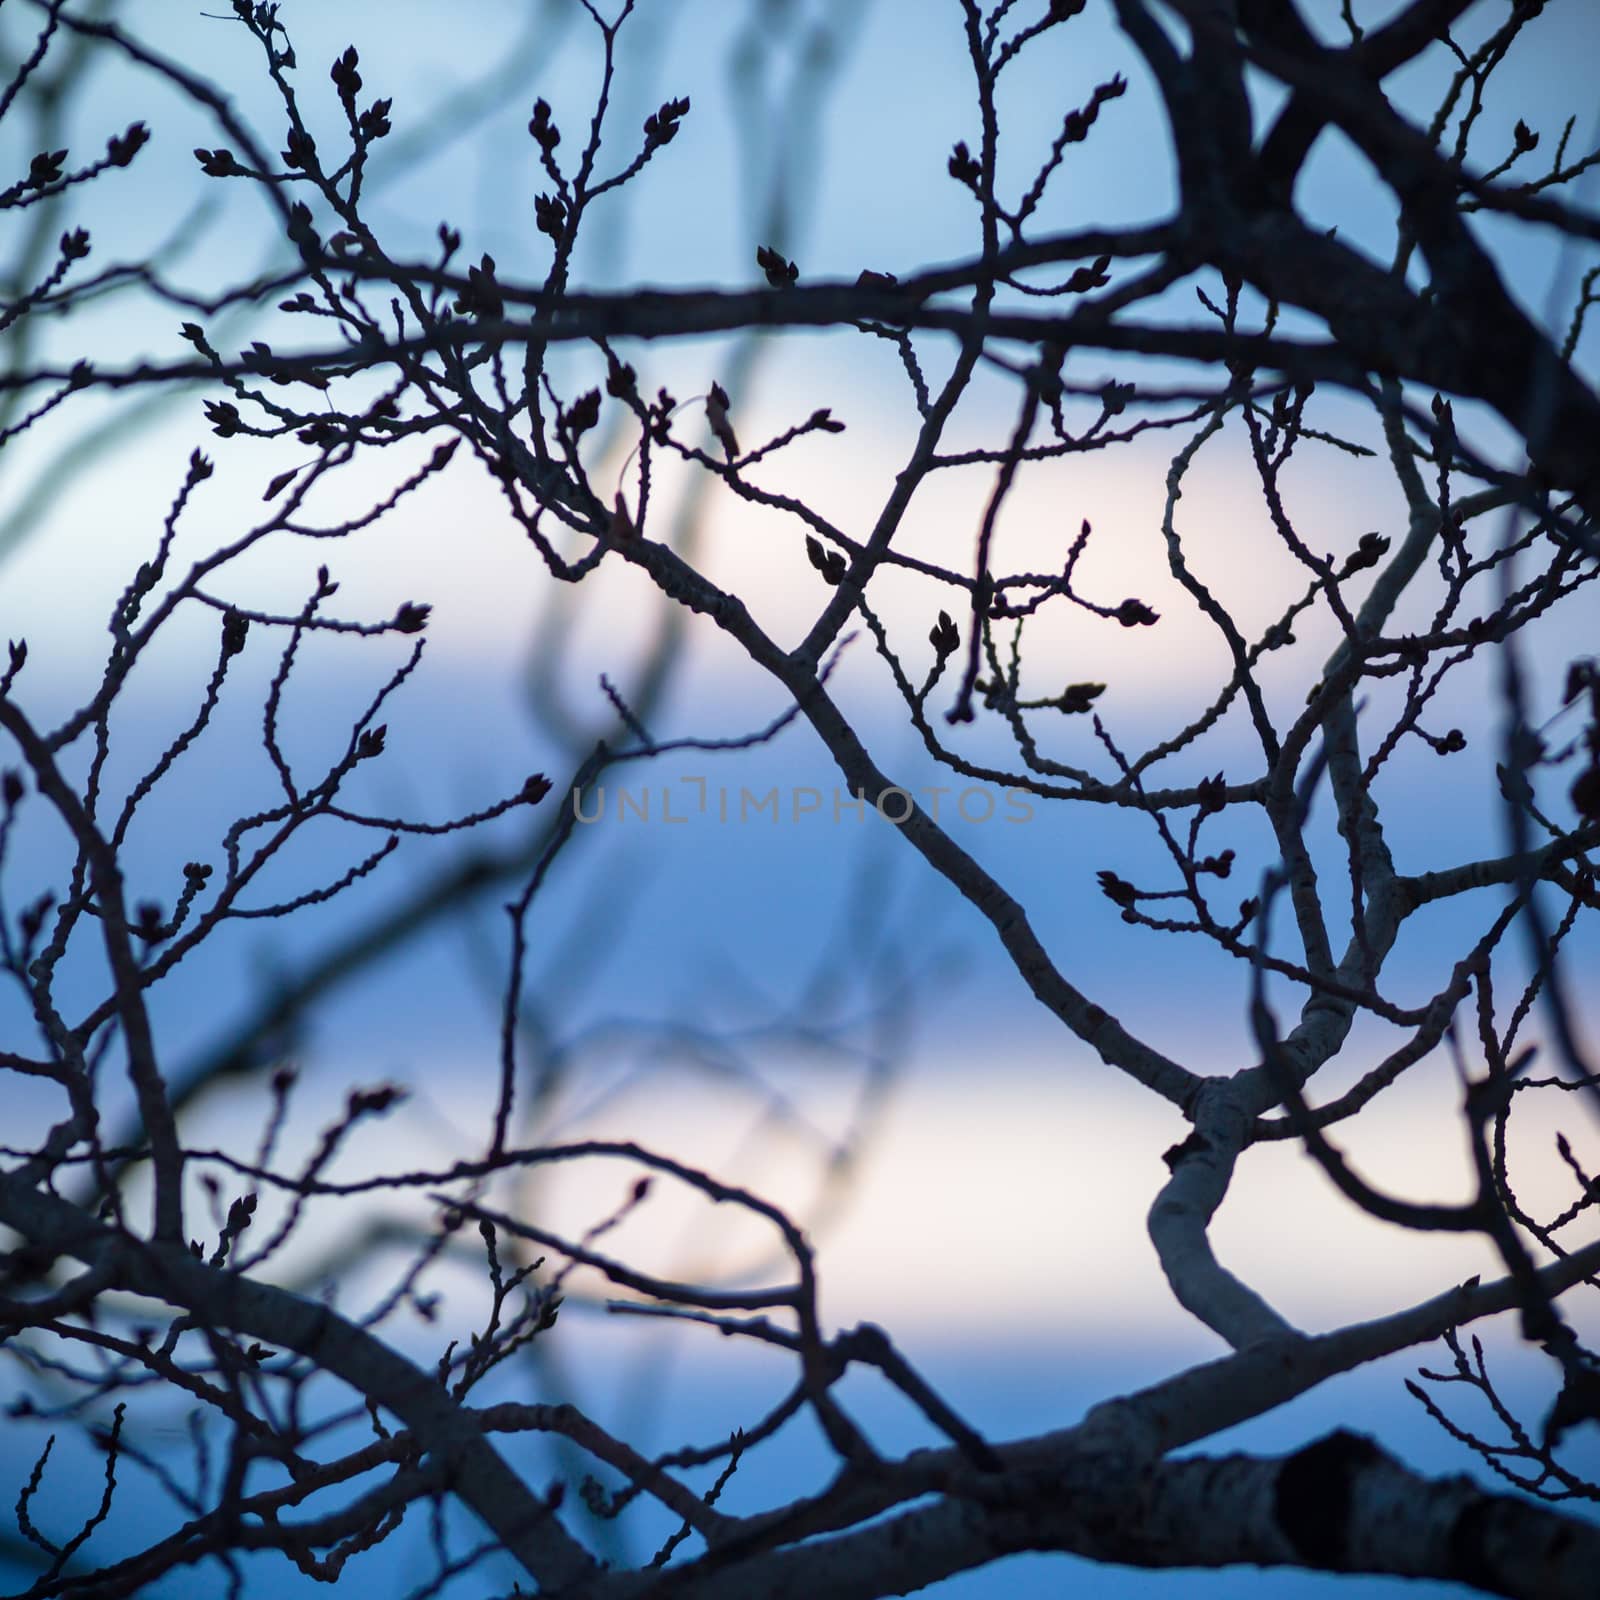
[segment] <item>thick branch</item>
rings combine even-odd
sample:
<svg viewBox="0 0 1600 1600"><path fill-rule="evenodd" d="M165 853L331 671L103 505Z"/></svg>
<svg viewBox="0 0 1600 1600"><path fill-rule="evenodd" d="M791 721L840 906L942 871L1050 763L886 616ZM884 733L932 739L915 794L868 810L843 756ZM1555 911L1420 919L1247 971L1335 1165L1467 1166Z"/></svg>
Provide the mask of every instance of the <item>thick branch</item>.
<svg viewBox="0 0 1600 1600"><path fill-rule="evenodd" d="M1151 1207L1146 1226L1174 1296L1190 1312L1236 1349L1292 1333L1292 1327L1257 1294L1216 1260L1207 1234L1209 1223L1226 1194L1237 1155L1243 1147L1249 1121L1243 1097L1233 1083L1219 1080L1203 1084L1193 1109L1194 1133L1169 1156L1174 1171Z"/></svg>
<svg viewBox="0 0 1600 1600"><path fill-rule="evenodd" d="M406 1424L424 1450L447 1464L455 1494L489 1526L541 1585L559 1589L593 1572L593 1560L567 1534L549 1508L513 1472L466 1411L452 1401L440 1383L373 1336L328 1308L283 1290L206 1266L181 1245L141 1244L98 1223L76 1207L0 1173L0 1220L43 1250L73 1257L94 1270L109 1258L115 1265L117 1287L182 1308L201 1326L230 1331L294 1350Z"/></svg>

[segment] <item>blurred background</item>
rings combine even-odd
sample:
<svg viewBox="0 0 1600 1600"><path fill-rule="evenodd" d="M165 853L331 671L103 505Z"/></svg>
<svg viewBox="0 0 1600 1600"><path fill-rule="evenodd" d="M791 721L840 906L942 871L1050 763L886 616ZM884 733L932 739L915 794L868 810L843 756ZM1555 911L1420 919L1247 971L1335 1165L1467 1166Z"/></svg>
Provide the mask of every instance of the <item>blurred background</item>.
<svg viewBox="0 0 1600 1600"><path fill-rule="evenodd" d="M388 751L357 774L371 813L437 819L485 807L542 771L558 786L533 823L518 811L462 837L410 839L351 891L286 920L238 922L163 983L155 1012L192 1147L250 1152L270 1110L269 1073L299 1068L283 1151L307 1153L354 1086L403 1083L407 1102L350 1143L339 1174L441 1167L481 1149L495 1101L511 900L527 876L564 782L617 718L602 673L654 738L735 741L614 768L532 908L525 971L519 1140L636 1139L786 1205L815 1241L828 1322L879 1321L964 1415L996 1439L1070 1423L1096 1400L1224 1352L1168 1293L1143 1229L1182 1119L1102 1066L1035 1004L981 920L877 818L835 807L842 782L803 723L752 743L787 704L713 629L689 625L616 562L574 590L553 583L482 468L465 454L372 527L340 541L273 537L218 575L213 592L249 608L295 612L326 562L342 616L382 621L408 600L432 605L423 664L387 708ZM643 118L671 96L692 100L679 137L591 218L572 272L577 288L756 286L758 244L795 258L805 280L914 270L976 251L976 209L944 165L978 125L959 7L916 0L642 0L621 31L602 171L631 159ZM549 100L567 153L581 144L600 80L599 33L575 0L288 4L279 9L301 65L302 108L333 146L339 114L325 66L354 41L368 95L392 96L394 133L374 150L365 214L395 259L432 259L445 221L507 281L540 282L550 257L532 210L544 182L525 126L535 96ZM154 545L194 447L218 464L179 526L176 559L195 560L261 519L266 484L309 458L299 442L213 438L197 386L92 392L8 442L0 462L0 632L30 644L23 700L39 725L65 718L101 681L111 606ZM1094 874L1160 875L1159 841L1138 817L972 794L928 757L864 631L843 650L832 684L881 766L911 792L945 783L952 835L1022 901L1061 971L1146 1040L1197 1071L1230 1071L1252 1059L1243 966L1121 922ZM1047 571L1088 519L1081 588L1110 606L1133 594L1162 614L1148 631L1077 613L1036 624L1025 657L1043 692L1103 679L1099 710L1123 750L1140 751L1191 722L1226 678L1226 649L1167 576L1161 526L1168 460L1189 432L1157 429L1119 448L1044 463L1021 476L998 530L1000 568ZM5 173L45 147L88 151L137 118L154 134L133 167L7 224L3 270L25 281L67 225L91 228L95 268L147 259L197 298L293 262L252 184L202 178L191 150L227 142L205 110L106 48L65 39L0 128ZM847 432L809 437L767 462L760 479L864 536L907 457L918 416L893 347L838 330L624 347L644 390L697 398L722 382L747 448L829 406ZM1212 1231L1218 1255L1299 1327L1316 1331L1398 1308L1497 1264L1476 1242L1416 1236L1358 1217L1287 1142L1250 1151ZM788 1386L787 1358L697 1329L607 1315L603 1284L575 1273L560 1323L502 1385L506 1396L571 1399L647 1453L748 1427ZM1096 0L1017 63L1001 101L1003 181L1023 189L1068 109L1117 72L1129 83L1048 191L1036 231L1155 221L1172 208L1172 159L1153 86ZM214 860L225 827L272 795L260 721L277 645L256 630L209 732L144 806L126 849L132 892L172 904L186 859ZM1475 667L1446 687L1432 721L1465 730L1467 749L1445 760L1413 739L1390 763L1379 798L1400 869L1418 872L1501 850L1495 680ZM780 643L799 639L825 598L794 520L733 499L702 474L662 469L651 527L745 601ZM1274 617L1297 587L1235 429L1204 448L1187 477L1179 520L1191 559L1248 629ZM1443 1056L1414 1068L1341 1142L1374 1181L1419 1199L1463 1199L1471 1190L1456 1071ZM1289 1449L1337 1423L1371 1432L1426 1471L1476 1466L1403 1392L1418 1353L1353 1374L1205 1448ZM421 1196L313 1209L278 1271L355 1309L383 1299L434 1213ZM1486 150L1521 116L1549 143L1592 114L1596 13L1574 0L1548 6L1483 113ZM282 143L282 117L256 47L227 9L127 0L97 11L220 88L267 149ZM284 750L308 772L329 761L404 651L397 640L311 639L282 700ZM215 646L213 617L176 619L118 699L107 790L125 789L193 714ZM90 356L99 368L183 358L182 310L132 285L13 335L6 366ZM608 1245L677 1278L770 1278L784 1263L755 1228L661 1192ZM1332 1593L1338 1581L1278 1573L1137 1573L1020 1557L941 1586L953 1595ZM1298 461L1291 512L1315 551L1405 527L1402 502L1382 462L1328 449ZM1305 213L1383 256L1395 219L1355 153L1324 137L1301 186ZM952 468L914 502L904 537L921 557L966 567L993 468ZM1398 1003L1427 997L1496 906L1485 897L1417 915L1388 967ZM618 1208L636 1172L601 1161L528 1180L515 1200L544 1226L580 1232ZM743 1462L721 1504L745 1510L821 1486L830 1454L804 1420ZM1483 232L1529 311L1570 315L1572 267L1546 239L1489 222ZM439 1320L396 1317L389 1335L428 1361L464 1329L482 1267L464 1251L438 1268ZM305 836L261 885L261 904L337 878L373 844L333 826ZM918 676L944 591L903 572L885 580L877 611ZM1531 1107L1514 1126L1524 1203L1559 1210L1572 1177L1551 1155L1555 1108ZM1582 599L1528 640L1534 704L1553 711L1564 664L1594 639ZM950 449L1002 444L1015 414L1015 383L987 368L956 414ZM886 1386L851 1377L843 1394L883 1451L935 1441ZM1255 775L1249 728L1230 715L1160 782ZM405 472L368 451L314 502L328 525L389 493ZM1485 1327L1506 1397L1534 1424L1551 1397L1549 1366ZM64 841L34 821L7 868L12 906L62 878ZM276 310L237 306L202 320L219 350L306 337ZM1333 637L1308 623L1269 686L1285 710L1300 701ZM349 1578L403 1593L426 1533L408 1525ZM1265 834L1230 810L1210 848L1234 847L1240 899L1270 863ZM1192 384L1192 372L1073 351L1068 378ZM41 1090L6 1084L7 1144L23 1145L60 1110ZM1329 1099L1388 1048L1388 1029L1364 1024L1316 1092ZM596 489L632 493L631 436L612 430L590 456ZM1450 65L1437 51L1402 75L1408 113L1426 120ZM1062 718L1051 754L1109 772L1085 718ZM560 349L550 363L557 391L572 396L604 373L592 351ZM1332 393L1310 413L1318 426L1371 444L1373 421ZM157 1486L134 1474L104 1537L132 1539ZM1462 433L1489 459L1515 465L1496 421L1458 404ZM637 1560L669 1529L644 1519L598 1535ZM28 49L38 16L12 5L0 19L7 66ZM578 1471L562 1452L522 1440L509 1448L534 1474ZM961 748L1004 765L1005 728L979 721ZM309 1583L282 1564L254 1573L249 1594L288 1594ZM20 1484L39 1446L17 1422L4 1476ZM30 1036L21 996L2 993L0 1038ZM93 1454L62 1434L55 1484ZM462 1592L503 1592L513 1574L487 1565ZM948 343L917 337L930 374L947 370ZM1318 838L1335 864L1344 849L1326 815ZM196 1572L152 1592L205 1593ZM1157 309L1188 319L1192 285ZM1463 40L1505 8L1469 12Z"/></svg>

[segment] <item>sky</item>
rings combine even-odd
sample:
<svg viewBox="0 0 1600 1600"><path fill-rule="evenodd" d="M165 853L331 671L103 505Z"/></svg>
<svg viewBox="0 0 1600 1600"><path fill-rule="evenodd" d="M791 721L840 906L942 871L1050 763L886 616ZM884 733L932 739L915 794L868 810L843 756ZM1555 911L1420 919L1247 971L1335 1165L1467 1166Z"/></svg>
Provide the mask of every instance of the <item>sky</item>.
<svg viewBox="0 0 1600 1600"><path fill-rule="evenodd" d="M835 773L804 727L743 752L682 752L615 775L536 905L525 985L563 1069L543 1137L640 1137L792 1205L817 1238L829 1321L880 1321L996 1437L1069 1421L1096 1398L1222 1351L1169 1297L1142 1226L1182 1119L1114 1077L1035 1005L976 916L877 819L834 813ZM615 117L624 130L672 95L692 99L681 133L597 226L574 277L592 287L754 285L754 246L778 242L809 279L912 269L972 253L972 206L943 171L949 145L977 128L955 6L931 0L642 0L623 35ZM577 596L555 592L482 471L463 458L360 540L273 542L218 585L243 604L294 608L326 560L346 615L383 618L408 599L432 604L424 666L389 710L389 751L362 779L374 810L442 816L487 805L537 770L558 778L608 717L600 673L629 693L661 613L635 573L603 569ZM549 257L531 214L539 178L525 124L534 95L548 98L572 148L594 99L592 32L568 0L325 6L283 5L320 127L337 114L320 65L356 40L368 92L393 96L396 133L373 168L371 214L399 253L425 254L443 217L506 275L537 279ZM10 444L0 478L0 633L29 637L28 706L47 724L81 701L102 670L107 612L151 544L196 444L219 463L180 529L178 554L193 559L261 514L262 491L305 447L213 439L191 393L159 407L88 404ZM1054 565L1084 519L1096 528L1081 579L1108 603L1138 594L1163 614L1149 634L1092 618L1034 628L1027 663L1043 685L1104 678L1106 722L1132 748L1182 725L1206 703L1225 655L1167 575L1159 528L1170 435L1025 474L998 529L1002 566ZM321 1005L293 1046L306 1077L286 1145L305 1150L353 1084L404 1081L411 1099L352 1160L437 1165L475 1146L492 1099L507 925L496 896ZM1066 975L1196 1071L1229 1072L1251 1057L1242 966L1123 925L1094 885L1102 867L1136 878L1158 861L1138 817L1015 810L998 793L944 798L955 838L1018 895ZM735 418L746 440L773 436L826 404L848 427L777 457L766 479L859 532L887 493L915 422L900 364L884 345L835 334L631 350L643 383L687 398L736 373ZM1479 1245L1417 1238L1355 1215L1287 1142L1250 1153L1212 1230L1217 1252L1298 1326L1319 1330L1407 1304L1494 1264ZM156 136L133 168L94 190L95 265L133 259L183 235L170 276L202 293L273 261L266 211L241 183L202 185L190 150L222 141L208 120L142 75L99 64L68 111L75 148L143 116ZM1098 0L1015 73L1002 106L1004 178L1024 185L1063 111L1117 71L1130 83L1051 188L1040 228L1150 221L1170 208L1173 176L1152 87ZM577 1345L531 1375L669 1441L708 1418L733 1426L783 1375L707 1333L622 1327L580 1307L561 1329ZM252 923L192 960L155 1006L171 1061L199 1061L284 977L311 971L345 931L382 916L452 843L409 840L373 879L302 920ZM263 791L258 710L275 662L259 644L243 656L220 722L128 843L132 877L169 901L178 868ZM1413 741L1394 760L1389 836L1408 871L1498 847L1492 679L1482 672L1452 688L1436 720L1468 731L1469 750L1445 763ZM1261 626L1292 583L1235 431L1197 457L1179 512L1194 559L1245 621ZM1468 1168L1452 1066L1443 1058L1421 1066L1345 1144L1375 1181L1420 1197L1463 1198ZM818 591L792 526L724 496L700 507L698 557L780 640L799 638ZM1373 1431L1430 1471L1471 1469L1398 1388L1417 1354L1333 1385L1216 1447L1288 1448L1338 1420ZM1519 114L1551 145L1569 112L1589 117L1598 22L1585 0L1557 0L1484 118L1504 138ZM649 725L656 737L739 738L786 709L722 639L696 631ZM199 6L128 0L117 19L227 92L270 146L281 131L244 31ZM286 749L308 769L331 752L402 651L336 639L308 652L284 700ZM130 682L107 786L115 793L192 712L211 625L180 628ZM1403 525L1394 486L1369 464L1328 448L1305 456L1292 480L1300 529L1316 550ZM912 790L939 782L863 633L843 652L834 682L885 768ZM630 1224L629 1245L680 1272L762 1258L763 1242L662 1197ZM1333 138L1318 146L1301 192L1309 215L1377 251L1389 225L1357 156ZM107 361L184 353L172 309L112 300L40 340ZM950 472L914 503L905 534L925 558L966 563L988 475ZM1096 1594L1323 1594L1331 1579L1097 1573ZM1392 964L1401 999L1426 995L1461 945L1462 911L1419 917ZM596 1169L541 1185L529 1203L580 1231L614 1205L631 1178ZM1564 268L1546 241L1486 230L1523 304L1539 309ZM1586 601L1553 618L1528 665L1544 691L1594 633ZM199 1107L201 1143L248 1144L265 1113L254 1084ZM822 1463L819 1441L798 1439L740 1476L744 1494L794 1492ZM1008 382L980 378L952 433L964 446L1003 437L1015 403ZM1056 1593L1059 1564L1040 1559L950 1582L940 1594ZM1558 1207L1569 1182L1538 1116L1524 1119L1526 1195ZM918 649L940 597L911 579L885 583L879 615ZM272 882L290 894L344 870L353 846L315 835ZM1203 758L1170 780L1254 771L1247 728L1225 718ZM386 491L401 474L386 460L355 467L320 506L329 519ZM60 840L26 833L7 902L50 880ZM1240 851L1239 897L1267 861L1259 835L1230 812L1216 838ZM862 1413L887 1441L924 1442L882 1394L860 1385ZM1291 705L1331 636L1309 628L1276 693ZM309 1273L342 1246L350 1219L338 1212L291 1259ZM395 1266L378 1248L341 1272L353 1301ZM1064 760L1104 761L1079 718L1054 747ZM610 442L595 482L629 487L628 440ZM1494 420L1463 405L1463 428L1486 451L1504 448ZM1325 396L1320 426L1372 430L1345 401ZM299 338L271 311L227 337ZM1534 1409L1540 1373L1493 1336ZM36 1094L7 1089L19 1126L52 1110ZM693 485L664 474L661 507L695 507ZM1067 376L1099 382L1118 368L1085 351ZM1436 91L1436 68L1404 78L1408 108ZM739 798L775 789L782 815L750 814ZM27 1026L11 994L0 997L0 1036ZM552 372L572 393L583 358L562 352ZM1355 1064L1385 1047L1376 1025L1356 1034ZM27 160L0 124L1 171Z"/></svg>

